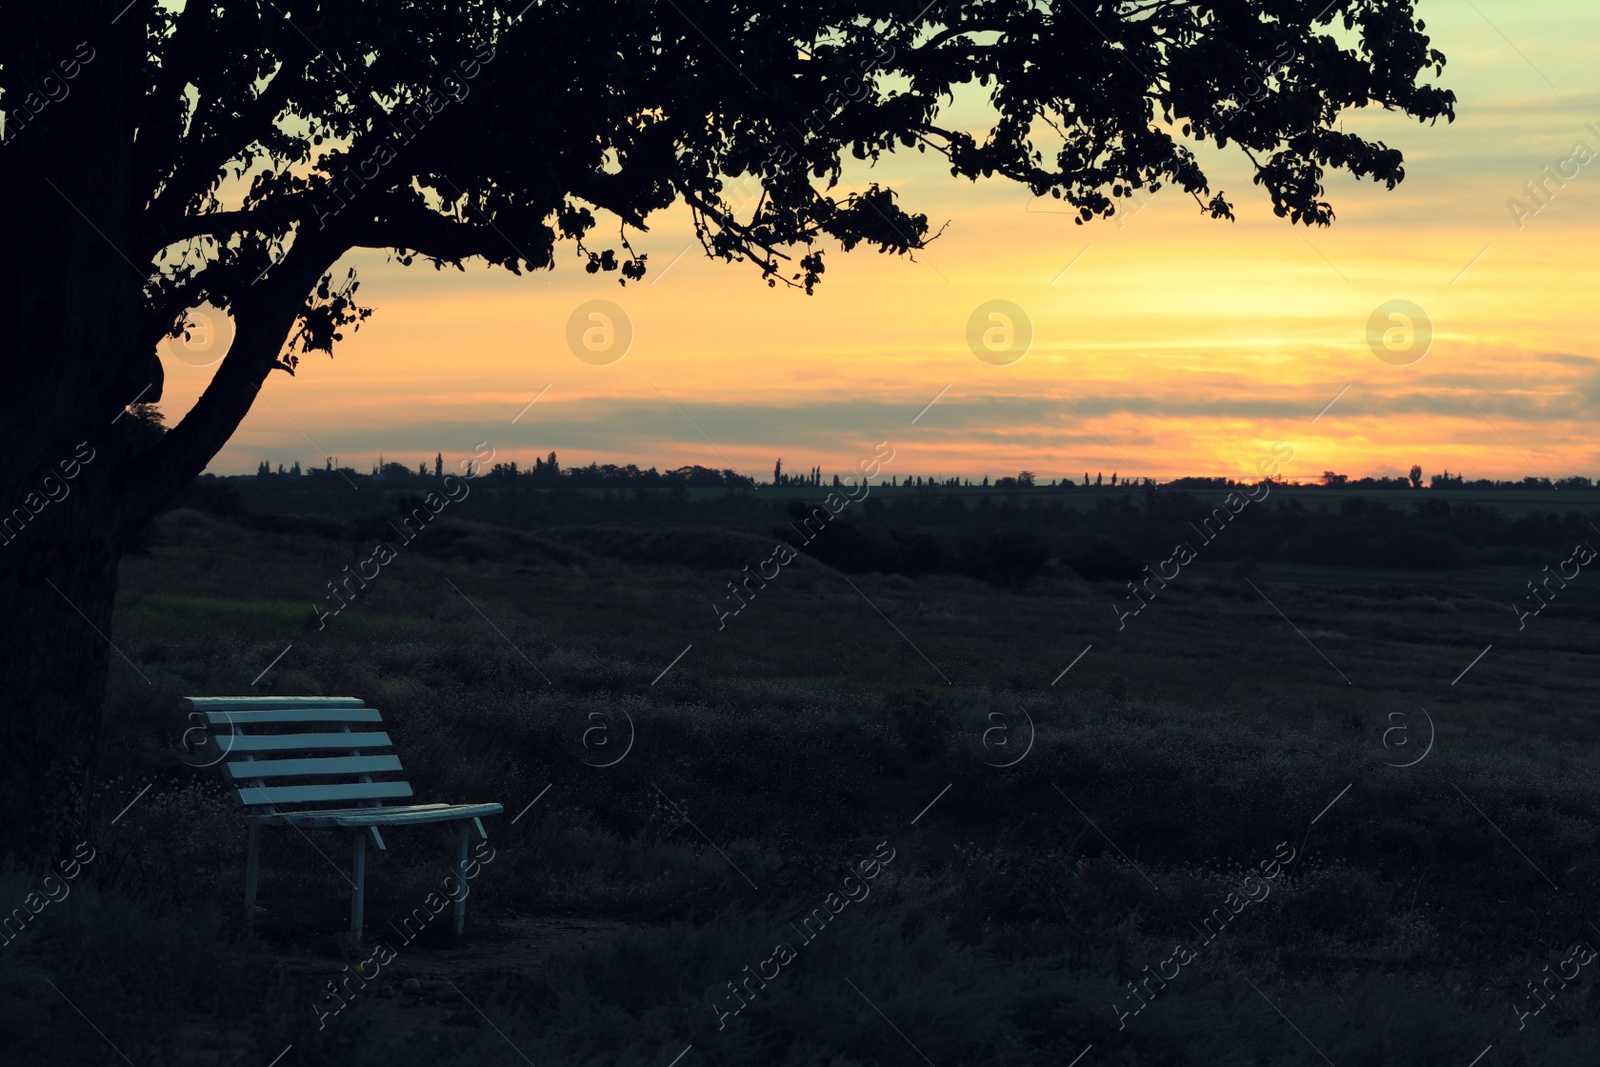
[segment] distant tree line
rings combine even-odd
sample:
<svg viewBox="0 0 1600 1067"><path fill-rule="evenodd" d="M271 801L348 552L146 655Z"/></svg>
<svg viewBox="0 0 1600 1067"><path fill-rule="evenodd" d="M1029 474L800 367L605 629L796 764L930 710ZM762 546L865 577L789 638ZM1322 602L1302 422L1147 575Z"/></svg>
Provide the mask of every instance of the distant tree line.
<svg viewBox="0 0 1600 1067"><path fill-rule="evenodd" d="M781 458L775 462L771 482L760 482L738 471L691 465L669 470L592 462L586 466L562 467L554 451L535 458L531 467L520 466L516 460L495 464L483 474L504 487L644 489L657 488L820 488L826 483L836 488L842 485L840 475L827 476L819 465L808 468L802 475L784 471ZM275 471L263 459L255 477L291 479L335 475L351 480L364 478L401 487L443 476L445 464L441 453L430 464L420 462L416 470L379 458L366 475L327 457L324 467L303 470L297 461L287 469L280 463ZM1586 476L1556 478L1528 476L1519 480L1467 479L1446 469L1427 478L1428 488L1485 490L1594 489L1597 484ZM1025 470L992 481L986 474L976 481L970 478L895 474L888 476L888 487L925 489L994 488L1010 492L1044 487L1035 472ZM1084 472L1081 488L1159 488L1191 491L1230 488L1244 483L1226 477L1186 476L1159 483L1149 478L1123 478L1115 471L1106 479L1102 472ZM1408 477L1352 477L1333 471L1324 471L1319 480L1309 483L1288 482L1294 487L1391 491L1423 489L1424 474L1420 465L1412 465ZM1065 478L1048 482L1048 488L1065 489L1080 487L1079 482Z"/></svg>
<svg viewBox="0 0 1600 1067"><path fill-rule="evenodd" d="M1373 497L1349 496L1333 507L1276 497L1243 513L1212 542L1198 529L1218 506L1215 499L1166 489L1100 498L1093 508L1074 507L1057 498L980 498L974 507L955 497L869 498L861 519L837 522L804 549L816 558L846 572L877 571L907 575L960 574L1003 584L1020 584L1051 569L1065 569L1087 579L1126 581L1141 577L1145 563L1169 557L1178 543L1188 543L1203 561L1252 567L1261 563L1388 568L1433 572L1477 565L1541 565L1554 552L1595 537L1588 512L1534 512L1515 518L1488 504L1424 497L1402 508ZM806 511L810 505L791 501L790 515Z"/></svg>
<svg viewBox="0 0 1600 1067"><path fill-rule="evenodd" d="M625 465L591 463L586 466L563 468L553 450L545 457L535 457L532 467L520 467L516 460L494 464L479 475L488 483L502 487L555 488L750 488L758 483L732 469L718 470L692 464L662 473L653 467L644 470L633 464ZM352 481L367 481L397 488L419 487L424 483L443 476L446 467L442 454L437 454L432 465L422 462L415 471L401 463L385 461L381 456L367 474L338 464L336 457L328 457L324 467L302 471L298 461L286 470L281 463L275 472L265 460L258 465L257 479L308 479L308 483L337 475Z"/></svg>
<svg viewBox="0 0 1600 1067"><path fill-rule="evenodd" d="M1592 489L1596 484L1585 476L1570 476L1552 481L1549 477L1528 476L1518 480L1476 479L1468 482L1461 473L1452 475L1447 469L1440 473L1434 473L1429 479L1429 487L1436 489L1506 490L1511 489ZM1420 465L1412 465L1408 477L1368 477L1353 479L1334 471L1325 471L1321 478L1322 487L1347 489L1408 490L1422 489L1423 471Z"/></svg>
<svg viewBox="0 0 1600 1067"><path fill-rule="evenodd" d="M1391 568L1430 571L1485 565L1541 566L1596 536L1589 507L1527 511L1441 495L1377 493L1293 497L1276 494L1243 512L1211 541L1201 531L1229 491L1227 479L1210 480L1191 491L1140 482L1136 491L1091 493L1077 501L1060 492L951 493L929 479L920 490L875 492L800 549L846 573L955 574L1013 586L1054 569L1094 580L1134 580L1147 563L1170 557L1176 544L1189 542L1202 562L1253 566L1266 563ZM790 538L826 494L814 470L779 493L750 491L737 474L688 467L655 477L677 479L668 492L646 492L645 470L632 490L619 489L605 466L566 469L545 458L531 471L485 470L477 490L453 512L456 518L533 531L554 527L711 527ZM332 463L294 477L202 477L179 504L287 533L301 529L335 537L378 537L396 511L406 512L433 485L400 465L361 477L363 492L353 492ZM691 497L689 484L724 487L727 491ZM556 484L535 490L526 487L543 479Z"/></svg>

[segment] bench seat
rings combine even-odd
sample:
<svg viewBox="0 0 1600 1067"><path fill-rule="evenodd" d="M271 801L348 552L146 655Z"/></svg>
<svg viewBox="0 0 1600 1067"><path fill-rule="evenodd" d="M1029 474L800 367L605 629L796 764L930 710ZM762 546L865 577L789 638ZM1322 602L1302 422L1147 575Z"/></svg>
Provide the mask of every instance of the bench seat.
<svg viewBox="0 0 1600 1067"><path fill-rule="evenodd" d="M271 812L250 817L263 825L285 824L308 828L340 828L383 827L474 819L503 812L503 806L497 803L451 805L441 803L375 808L357 808L315 811Z"/></svg>

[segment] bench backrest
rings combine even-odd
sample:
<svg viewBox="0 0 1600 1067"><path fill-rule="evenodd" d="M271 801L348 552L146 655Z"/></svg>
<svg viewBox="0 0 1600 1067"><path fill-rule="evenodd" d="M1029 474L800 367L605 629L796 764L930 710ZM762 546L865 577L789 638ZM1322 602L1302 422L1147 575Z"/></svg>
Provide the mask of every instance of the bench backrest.
<svg viewBox="0 0 1600 1067"><path fill-rule="evenodd" d="M220 758L216 765L226 781L235 785L235 800L243 807L277 810L380 806L384 800L411 797L412 787L404 780L375 780L373 776L402 771L398 755L376 751L392 748L379 712L350 697L185 697L186 708L202 717L208 732L207 751Z"/></svg>

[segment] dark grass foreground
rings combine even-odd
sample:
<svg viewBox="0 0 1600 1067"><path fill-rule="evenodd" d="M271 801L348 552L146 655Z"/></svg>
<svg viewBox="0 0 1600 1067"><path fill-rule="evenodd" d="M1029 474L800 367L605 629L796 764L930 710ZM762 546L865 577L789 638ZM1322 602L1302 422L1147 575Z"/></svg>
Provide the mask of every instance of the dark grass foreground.
<svg viewBox="0 0 1600 1067"><path fill-rule="evenodd" d="M307 1064L660 1064L781 1064L1070 1064L1235 1064L1467 1064L1492 1044L1483 1066L1592 1062L1596 1051L1597 968L1569 962L1574 941L1599 946L1594 624L1553 608L1520 633L1504 603L1378 587L1340 592L1179 579L1119 632L1112 586L1048 577L1017 593L961 578L844 577L802 558L721 629L710 602L772 546L734 534L654 534L647 553L620 535L592 546L459 524L427 532L321 631L309 607L370 546L303 532L253 533L191 511L164 518L148 551L126 562L115 639L135 668L116 656L92 860L0 949L0 1064L237 1064ZM369 945L345 940L348 852L338 835L265 836L257 939L241 934L243 826L210 773L184 766L182 695L239 693L356 694L382 710L419 794L435 800L500 800L508 813L488 823L496 855L473 882L466 943L457 947L446 922L404 925L446 875L447 842L425 827L393 833L390 854L369 861ZM38 874L0 875L0 905L24 908ZM349 976L381 942L394 952L364 983ZM531 929L582 929L525 952ZM328 1015L327 984L344 978L344 1008Z"/></svg>

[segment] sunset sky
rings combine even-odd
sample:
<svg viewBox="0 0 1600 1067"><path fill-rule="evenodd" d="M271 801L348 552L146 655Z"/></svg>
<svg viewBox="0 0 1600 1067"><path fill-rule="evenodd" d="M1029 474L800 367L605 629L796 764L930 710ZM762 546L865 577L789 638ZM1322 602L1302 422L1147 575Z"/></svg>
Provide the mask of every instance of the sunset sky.
<svg viewBox="0 0 1600 1067"><path fill-rule="evenodd" d="M1429 128L1383 113L1353 113L1345 125L1405 151L1407 180L1394 191L1334 175L1327 191L1338 217L1332 229L1308 230L1274 218L1240 155L1203 148L1212 184L1234 200L1238 222L1210 221L1182 194L1164 190L1127 218L1083 225L1010 183L953 180L932 158L906 152L871 173L946 231L916 260L833 249L817 296L767 287L751 267L710 262L690 242L687 214L674 209L632 242L651 257L643 284L585 274L570 247L557 248L557 270L520 278L478 266L464 274L390 264L382 252L352 257L375 315L333 358L307 357L297 377L277 373L211 471L249 473L261 461L321 466L325 454L365 471L380 455L408 463L467 454L482 440L521 464L554 450L568 466L596 461L668 468L694 463L768 477L777 456L789 467L843 471L885 440L897 451L885 474L999 476L1027 468L1048 479L1114 471L1163 479L1186 474L1247 475L1278 440L1294 445L1289 480L1313 480L1326 468L1354 475L1401 475L1414 463L1484 477L1600 475L1597 237L1600 233L1600 158L1536 202L1523 188L1571 158L1578 142L1600 154L1600 18L1589 0L1522 5L1508 0L1425 0L1419 11L1449 62L1440 81L1458 94L1458 121ZM621 360L603 367L576 358L565 339L573 310L593 299L614 301L632 323L633 343ZM1009 366L980 361L967 344L969 317L991 299L1017 304L1033 324L1030 350ZM1417 363L1378 360L1367 342L1368 319L1390 300L1411 301L1432 321L1433 344ZM165 348L168 423L175 422L206 383L228 334L219 318L208 338ZM964 103L956 115L976 127L981 112Z"/></svg>

